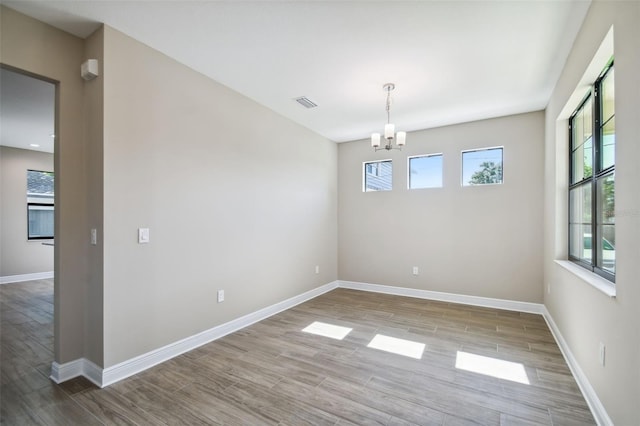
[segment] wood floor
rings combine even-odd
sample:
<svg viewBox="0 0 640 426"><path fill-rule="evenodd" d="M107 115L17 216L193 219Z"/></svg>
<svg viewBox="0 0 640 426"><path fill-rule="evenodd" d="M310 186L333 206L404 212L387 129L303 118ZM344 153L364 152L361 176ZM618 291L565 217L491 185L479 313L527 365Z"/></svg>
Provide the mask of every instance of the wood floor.
<svg viewBox="0 0 640 426"><path fill-rule="evenodd" d="M415 425L593 425L595 422L542 316L342 289L333 291L101 390L81 377L57 386L47 378L52 358L52 283L46 280L0 286L1 330L1 364L0 413L3 424L87 425L118 424L159 425L163 424L294 425ZM458 352L511 362L524 376L526 384L455 368ZM424 344L421 360L366 346L378 335ZM341 341L301 331L315 321L353 329ZM502 366L497 370L503 375L508 369Z"/></svg>

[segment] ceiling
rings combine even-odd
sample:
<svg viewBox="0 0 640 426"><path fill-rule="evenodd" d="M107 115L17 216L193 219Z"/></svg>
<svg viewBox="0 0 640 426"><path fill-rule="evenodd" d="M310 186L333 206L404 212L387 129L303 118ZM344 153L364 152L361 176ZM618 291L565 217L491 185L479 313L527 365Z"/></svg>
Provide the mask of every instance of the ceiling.
<svg viewBox="0 0 640 426"><path fill-rule="evenodd" d="M292 120L336 142L367 138L372 131L381 131L386 120L384 83L396 83L390 117L397 129L409 131L544 109L590 5L590 1L555 0L385 1L188 1L3 0L5 5L83 38L104 23L152 47ZM307 110L292 99L305 95L319 106Z"/></svg>
<svg viewBox="0 0 640 426"><path fill-rule="evenodd" d="M52 153L54 148L55 110L55 84L40 80L2 68L0 72L0 145Z"/></svg>

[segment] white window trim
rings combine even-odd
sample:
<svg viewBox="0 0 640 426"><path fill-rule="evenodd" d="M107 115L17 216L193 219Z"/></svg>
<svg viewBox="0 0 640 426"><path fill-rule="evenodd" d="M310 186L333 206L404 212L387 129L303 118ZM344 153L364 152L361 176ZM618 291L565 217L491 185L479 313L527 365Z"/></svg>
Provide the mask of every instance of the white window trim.
<svg viewBox="0 0 640 426"><path fill-rule="evenodd" d="M616 298L616 287L614 283L580 266L575 263L568 260L555 260L555 263L559 265L599 291L611 298Z"/></svg>

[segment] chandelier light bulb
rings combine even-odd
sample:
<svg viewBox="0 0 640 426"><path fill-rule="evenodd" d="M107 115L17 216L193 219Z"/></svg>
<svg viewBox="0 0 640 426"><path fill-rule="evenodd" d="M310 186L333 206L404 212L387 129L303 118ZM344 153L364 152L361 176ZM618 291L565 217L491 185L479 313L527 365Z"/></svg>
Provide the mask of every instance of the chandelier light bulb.
<svg viewBox="0 0 640 426"><path fill-rule="evenodd" d="M380 146L380 137L381 137L380 133L372 133L371 138L371 143L372 147L377 148Z"/></svg>

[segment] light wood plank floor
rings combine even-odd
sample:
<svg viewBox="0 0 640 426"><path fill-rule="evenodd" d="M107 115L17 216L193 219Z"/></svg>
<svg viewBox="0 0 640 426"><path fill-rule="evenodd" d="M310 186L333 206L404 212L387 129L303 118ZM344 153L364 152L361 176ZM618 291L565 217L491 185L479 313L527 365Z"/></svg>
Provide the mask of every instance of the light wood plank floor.
<svg viewBox="0 0 640 426"><path fill-rule="evenodd" d="M356 424L409 425L585 425L596 424L542 316L341 289L333 291L106 388L100 390L81 377L57 386L47 378L52 358L52 285L49 280L0 286L1 330L1 362L0 413L3 424L89 425L116 424L160 425L164 424L295 425L352 425ZM529 385L455 368L458 352L507 361L519 367ZM425 344L421 360L367 347L376 334ZM344 339L338 340L301 331L316 321L353 329ZM500 366L499 371L504 374L508 368Z"/></svg>

